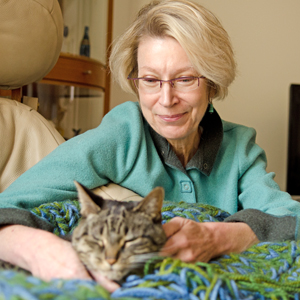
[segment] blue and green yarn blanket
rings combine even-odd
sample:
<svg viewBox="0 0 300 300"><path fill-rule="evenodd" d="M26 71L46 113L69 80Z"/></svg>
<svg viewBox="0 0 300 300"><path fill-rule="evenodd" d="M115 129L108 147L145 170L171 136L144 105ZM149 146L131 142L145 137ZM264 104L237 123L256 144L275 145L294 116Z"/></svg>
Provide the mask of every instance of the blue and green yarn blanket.
<svg viewBox="0 0 300 300"><path fill-rule="evenodd" d="M71 299L171 299L225 299L262 299L300 299L300 242L288 241L279 243L261 243L240 254L226 255L208 263L187 263L171 258L164 258L146 263L143 276L130 275L119 289L110 294L95 282L82 280L53 280L49 282L44 282L37 278L12 270L0 270L0 300L5 299L23 300L50 299L66 300ZM65 201L65 202L45 204L32 210L34 214L48 220L55 228L54 233L58 235L65 235L71 232L80 219L79 210L79 205L77 201ZM163 222L166 222L175 216L179 216L201 222L211 221L216 222L224 220L229 214L217 208L207 205L181 203L177 204L165 202L162 210Z"/></svg>

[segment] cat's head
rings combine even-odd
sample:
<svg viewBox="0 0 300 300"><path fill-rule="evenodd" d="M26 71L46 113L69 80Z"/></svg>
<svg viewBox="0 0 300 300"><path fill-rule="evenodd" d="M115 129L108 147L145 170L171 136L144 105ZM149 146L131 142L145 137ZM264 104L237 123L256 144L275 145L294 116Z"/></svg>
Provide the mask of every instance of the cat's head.
<svg viewBox="0 0 300 300"><path fill-rule="evenodd" d="M72 238L72 243L81 260L90 272L99 272L112 280L120 282L126 275L142 268L145 262L153 256L157 256L159 251L166 241L166 237L161 224L161 210L164 196L164 192L163 188L157 187L152 192L139 202L134 201L126 202L111 200L106 200L101 197L94 194L85 187L75 182L78 191L82 218L77 228L75 228Z"/></svg>

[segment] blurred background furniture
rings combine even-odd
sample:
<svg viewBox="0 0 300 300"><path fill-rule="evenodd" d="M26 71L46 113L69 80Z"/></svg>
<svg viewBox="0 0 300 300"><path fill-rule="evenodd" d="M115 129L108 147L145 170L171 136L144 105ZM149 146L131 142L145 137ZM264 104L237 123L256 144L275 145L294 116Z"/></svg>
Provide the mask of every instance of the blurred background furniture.
<svg viewBox="0 0 300 300"><path fill-rule="evenodd" d="M292 84L290 87L290 92L289 115L289 122L288 145L288 156L287 185L287 192L291 194L295 200L300 201L300 84Z"/></svg>
<svg viewBox="0 0 300 300"><path fill-rule="evenodd" d="M60 53L63 39L63 19L57 0L29 0L25 1L13 0L0 0L0 122L1 137L0 142L0 192L7 188L15 179L49 153L65 140L62 137L50 123L33 108L37 108L38 99L22 96L22 87L40 80L47 75L56 63ZM20 102L28 102L32 107L26 105Z"/></svg>
<svg viewBox="0 0 300 300"><path fill-rule="evenodd" d="M94 1L64 0L28 0L24 1L14 0L0 0L0 124L2 135L0 142L0 193L11 184L15 179L64 141L63 135L69 138L99 125L103 116L109 109L109 94L110 76L106 67L110 44L112 39L112 14L113 0ZM92 52L92 57L84 57L79 55L78 43L83 33L80 29L87 25L91 28ZM67 26L69 30L69 36L65 35Z"/></svg>
<svg viewBox="0 0 300 300"><path fill-rule="evenodd" d="M67 139L98 126L105 114L109 111L110 103L110 73L106 66L108 60L112 38L113 0L94 1L90 0L83 1L77 0L60 0L55 2L55 7L62 11L63 21L63 36L60 36L60 54L56 64L52 65L39 78L22 83L23 87L14 88L7 85L0 86L0 96L14 99L32 106L56 127L60 134ZM24 23L13 26L21 26L20 34L15 36L13 40L17 41L20 35L22 39L20 44L22 49L27 48L25 35L39 46L43 45L43 55L51 55L51 51L55 45L49 45L48 32L42 36L46 39L47 43L25 30ZM79 56L79 49L85 26L89 28L91 57ZM13 62L24 71L24 61L28 61L27 65L39 65L41 61L34 61L35 54L28 59L26 58ZM11 6L1 4L6 11L14 13L14 6L11 2ZM35 24L35 28L39 28L41 21L39 16L39 20L30 20L31 24ZM19 12L19 18L25 17L26 13L20 4L17 10L23 11L24 16ZM30 48L34 48L38 52L40 48L33 43L26 52L30 53ZM3 35L9 36L4 29ZM6 52L14 53L6 48ZM44 31L41 26L40 32ZM11 77L16 78L13 73ZM38 104L36 98L40 99ZM36 73L33 68L32 73Z"/></svg>
<svg viewBox="0 0 300 300"><path fill-rule="evenodd" d="M1 132L0 147L0 192L4 191L9 185L23 173L51 152L60 144L65 141L63 138L49 122L35 110L30 107L15 100L0 98L0 128Z"/></svg>
<svg viewBox="0 0 300 300"><path fill-rule="evenodd" d="M53 69L41 80L28 85L23 88L24 93L30 96L39 98L39 112L47 119L52 122L55 127L66 140L74 136L96 127L100 124L104 114L104 108L106 97L106 70L105 65L94 59L68 53L60 53L59 59Z"/></svg>
<svg viewBox="0 0 300 300"><path fill-rule="evenodd" d="M49 73L57 61L61 49L63 38L63 21L59 5L56 0L48 1L27 1L9 0L11 1L0 0L0 7L0 85L0 96L10 96L21 103L22 97L22 91L21 87L28 84L42 79L45 75Z"/></svg>
<svg viewBox="0 0 300 300"><path fill-rule="evenodd" d="M40 81L30 84L23 88L23 93L32 97L37 97L41 99L39 105L39 112L46 118L51 121L64 138L68 139L76 135L96 127L100 124L103 117L109 110L110 104L110 71L106 68L110 50L109 46L112 40L113 0L104 0L98 1L88 0L84 1L78 0L59 0L64 20L64 36L62 50L57 63L51 71ZM88 28L89 48L89 57L79 55L85 28Z"/></svg>

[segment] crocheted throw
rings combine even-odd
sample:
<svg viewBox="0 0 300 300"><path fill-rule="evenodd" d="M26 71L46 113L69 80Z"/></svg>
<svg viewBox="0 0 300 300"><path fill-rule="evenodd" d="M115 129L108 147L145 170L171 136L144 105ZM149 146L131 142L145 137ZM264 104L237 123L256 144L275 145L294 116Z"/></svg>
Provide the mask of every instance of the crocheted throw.
<svg viewBox="0 0 300 300"><path fill-rule="evenodd" d="M49 282L44 282L37 278L12 270L0 270L0 299L26 299L30 300L39 299L132 299L222 299L300 299L300 242L291 241L279 243L261 243L240 254L227 255L209 263L185 263L179 260L168 258L164 258L154 261L148 261L145 266L143 277L132 275L127 277L126 281L120 288L111 295L103 288L93 281L77 280L53 280ZM54 234L65 235L71 232L78 223L80 218L79 211L79 205L77 201L64 201L66 202L46 204L32 210L34 214L47 220L55 226ZM165 203L162 210L163 222L166 222L175 216L179 216L201 222L211 221L216 222L224 220L229 214L217 208L207 205L180 203Z"/></svg>

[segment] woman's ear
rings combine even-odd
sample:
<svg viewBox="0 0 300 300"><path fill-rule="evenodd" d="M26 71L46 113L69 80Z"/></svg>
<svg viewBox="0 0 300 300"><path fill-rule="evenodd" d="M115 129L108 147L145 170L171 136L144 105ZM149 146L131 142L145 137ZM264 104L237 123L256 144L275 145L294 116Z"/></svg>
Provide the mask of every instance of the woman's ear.
<svg viewBox="0 0 300 300"><path fill-rule="evenodd" d="M216 84L210 80L208 80L207 83L207 91L208 99L209 103L211 103L211 99L215 98L218 89Z"/></svg>

